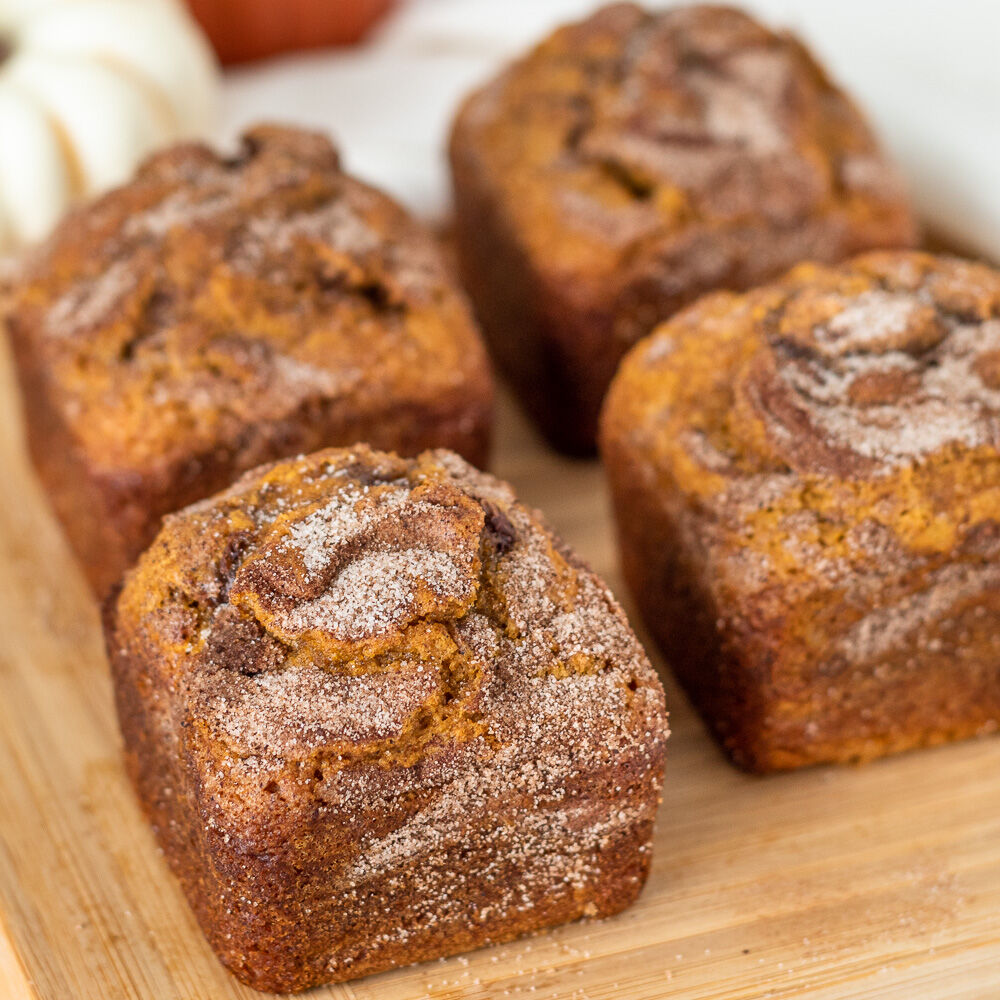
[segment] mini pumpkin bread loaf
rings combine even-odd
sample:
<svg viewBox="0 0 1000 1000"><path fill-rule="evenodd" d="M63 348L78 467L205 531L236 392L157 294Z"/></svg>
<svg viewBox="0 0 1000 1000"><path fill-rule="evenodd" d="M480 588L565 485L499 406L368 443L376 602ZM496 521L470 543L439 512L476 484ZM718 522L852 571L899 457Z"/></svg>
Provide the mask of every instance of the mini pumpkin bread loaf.
<svg viewBox="0 0 1000 1000"><path fill-rule="evenodd" d="M657 323L709 290L750 288L805 259L834 261L865 249L911 245L916 229L897 175L887 162L860 113L793 37L771 32L736 10L696 5L652 13L631 4L616 4L560 30L467 101L457 119L450 144L456 202L456 230L463 275L494 353L551 440L568 451L592 451L600 403L621 356Z"/></svg>
<svg viewBox="0 0 1000 1000"><path fill-rule="evenodd" d="M826 761L856 760L993 731L1000 722L1000 272L980 265L913 252L868 254L837 268L803 264L777 283L742 295L720 293L706 298L659 328L626 358L610 390L602 420L602 450L612 482L626 576L672 667L730 754L743 767L761 772Z"/></svg>
<svg viewBox="0 0 1000 1000"><path fill-rule="evenodd" d="M216 952L240 979L257 988L290 991L469 949L568 920L615 913L632 903L646 878L667 733L662 687L609 590L501 483L442 450L408 460L360 448L327 451L249 472L226 492L164 519L163 530L106 606L106 632L129 771L166 854Z"/></svg>
<svg viewBox="0 0 1000 1000"><path fill-rule="evenodd" d="M486 357L464 300L449 277L430 236L388 198L340 172L337 154L325 138L288 129L261 127L247 134L239 156L226 160L199 146L180 146L147 162L133 182L70 217L24 268L7 315L23 389L30 447L38 471L97 592L104 592L153 538L161 515L224 487L240 472L268 460L328 445L348 445L360 440L412 455L430 446L447 446L482 464L487 452L492 392Z"/></svg>

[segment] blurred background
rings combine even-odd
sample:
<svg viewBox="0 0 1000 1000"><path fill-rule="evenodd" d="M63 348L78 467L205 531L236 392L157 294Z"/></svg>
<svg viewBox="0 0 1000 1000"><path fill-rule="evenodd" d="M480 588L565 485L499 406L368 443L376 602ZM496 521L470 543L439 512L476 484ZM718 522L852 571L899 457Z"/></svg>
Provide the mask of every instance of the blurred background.
<svg viewBox="0 0 1000 1000"><path fill-rule="evenodd" d="M267 118L320 128L336 137L349 169L393 193L425 218L442 219L447 215L448 193L442 151L450 120L461 97L560 22L584 16L598 5L594 0L0 0L0 254L45 235L71 202L127 180L138 161L154 149L188 137L230 142L246 124ZM952 246L1000 259L1000 185L994 180L1000 157L1000 2L989 0L749 0L743 5L772 25L798 32L864 109L904 169L924 220Z"/></svg>

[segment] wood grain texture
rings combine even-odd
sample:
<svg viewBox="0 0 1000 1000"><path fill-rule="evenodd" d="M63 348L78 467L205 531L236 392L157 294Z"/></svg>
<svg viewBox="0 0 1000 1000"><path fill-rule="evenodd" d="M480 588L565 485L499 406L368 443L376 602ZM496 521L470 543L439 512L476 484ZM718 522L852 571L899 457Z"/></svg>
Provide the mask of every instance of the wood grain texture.
<svg viewBox="0 0 1000 1000"><path fill-rule="evenodd" d="M745 777L728 766L673 685L667 682L673 729L652 874L638 905L607 922L570 926L527 940L308 994L311 1000L544 1000L551 997L584 1000L745 1000L774 997L984 1000L1000 996L1000 738L902 756L862 768L822 769L765 779ZM13 1000L221 1000L257 997L221 969L204 942L139 813L119 763L119 745L95 607L26 463L8 357L0 358L0 797L0 994ZM623 595L599 466L559 459L542 447L505 399L495 466Z"/></svg>

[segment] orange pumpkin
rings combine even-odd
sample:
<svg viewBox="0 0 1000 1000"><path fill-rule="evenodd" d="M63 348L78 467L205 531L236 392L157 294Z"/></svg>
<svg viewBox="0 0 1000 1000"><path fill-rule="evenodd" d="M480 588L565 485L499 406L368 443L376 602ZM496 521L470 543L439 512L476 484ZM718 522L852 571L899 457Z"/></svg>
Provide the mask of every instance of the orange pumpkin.
<svg viewBox="0 0 1000 1000"><path fill-rule="evenodd" d="M378 18L386 12L395 0L188 0L191 10L206 32L223 63L231 63L252 60L285 51L348 44L358 41Z"/></svg>

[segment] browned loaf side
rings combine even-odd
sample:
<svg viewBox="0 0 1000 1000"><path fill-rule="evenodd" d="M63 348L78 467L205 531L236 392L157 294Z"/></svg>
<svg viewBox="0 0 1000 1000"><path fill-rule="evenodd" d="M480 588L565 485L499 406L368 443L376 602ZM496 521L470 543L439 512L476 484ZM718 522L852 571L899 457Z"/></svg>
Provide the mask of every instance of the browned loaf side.
<svg viewBox="0 0 1000 1000"><path fill-rule="evenodd" d="M711 296L666 323L627 357L609 393L603 417L602 449L612 484L626 576L671 665L735 762L761 772L827 761L850 761L994 731L1000 722L1000 273L983 265L913 253L866 254L838 268L802 265L779 282L747 294Z"/></svg>
<svg viewBox="0 0 1000 1000"><path fill-rule="evenodd" d="M26 261L11 293L6 320L17 359L33 460L96 591L104 593L155 535L161 515L223 488L241 471L282 456L361 440L410 455L432 446L452 447L479 465L486 460L493 392L485 353L462 295L451 279L430 236L387 197L344 174L327 139L291 129L260 127L249 132L237 157L225 159L200 146L180 146L148 160L133 182L69 217L48 243Z"/></svg>
<svg viewBox="0 0 1000 1000"><path fill-rule="evenodd" d="M170 863L218 957L243 981L262 990L293 991L470 949L577 918L613 915L636 899L649 869L652 828L660 793L667 730L662 687L619 607L603 584L501 483L442 450L406 460L361 448L325 451L250 472L226 492L164 519L164 528L106 608L106 633L129 772Z"/></svg>
<svg viewBox="0 0 1000 1000"><path fill-rule="evenodd" d="M456 203L456 231L462 273L495 356L550 439L567 451L592 452L600 403L621 356L653 326L709 290L751 288L803 260L835 261L866 249L912 245L916 229L899 177L880 149L865 119L795 38L768 30L737 10L701 5L649 12L633 4L614 4L579 23L563 27L466 101L455 122L450 148Z"/></svg>

